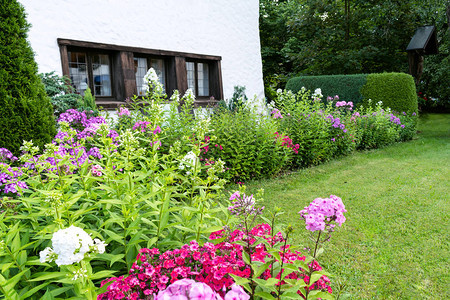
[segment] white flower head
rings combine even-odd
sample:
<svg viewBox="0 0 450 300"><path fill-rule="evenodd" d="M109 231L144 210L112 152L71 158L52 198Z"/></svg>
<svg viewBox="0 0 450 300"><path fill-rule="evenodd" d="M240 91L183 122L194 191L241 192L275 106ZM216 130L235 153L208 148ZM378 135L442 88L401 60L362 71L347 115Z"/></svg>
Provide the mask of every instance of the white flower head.
<svg viewBox="0 0 450 300"><path fill-rule="evenodd" d="M144 77L144 79L143 79L146 84L146 88L148 93L152 87L153 90L158 93L163 93L164 89L163 85L161 83L155 70L156 69L150 68Z"/></svg>
<svg viewBox="0 0 450 300"><path fill-rule="evenodd" d="M279 94L282 93L282 89L278 88L280 89L276 89L278 90L276 91L278 95Z"/></svg>
<svg viewBox="0 0 450 300"><path fill-rule="evenodd" d="M312 96L312 98L321 98L323 97L322 92L320 88L317 88L314 92Z"/></svg>
<svg viewBox="0 0 450 300"><path fill-rule="evenodd" d="M42 251L41 250L39 254L40 256L40 262L43 263L52 261L55 255L55 254L52 248L48 247Z"/></svg>
<svg viewBox="0 0 450 300"><path fill-rule="evenodd" d="M323 20L321 21L325 21L328 17L328 12L325 12L322 14L318 16Z"/></svg>
<svg viewBox="0 0 450 300"><path fill-rule="evenodd" d="M70 265L76 262L80 262L84 258L85 254L89 252L91 247L95 245L92 239L83 229L73 226L73 225L66 229L62 229L55 233L52 238L53 251L57 256L55 262L58 266L65 265Z"/></svg>
<svg viewBox="0 0 450 300"><path fill-rule="evenodd" d="M103 254L105 251L105 249L108 244L107 244L103 241L102 241L99 239L95 238L94 241L95 245L94 246L98 252L98 253Z"/></svg>

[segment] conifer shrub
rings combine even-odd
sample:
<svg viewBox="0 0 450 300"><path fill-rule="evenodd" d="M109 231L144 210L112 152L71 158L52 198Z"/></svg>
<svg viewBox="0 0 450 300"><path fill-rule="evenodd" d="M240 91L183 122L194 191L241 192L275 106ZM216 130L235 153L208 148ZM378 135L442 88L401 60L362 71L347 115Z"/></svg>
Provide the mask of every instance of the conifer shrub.
<svg viewBox="0 0 450 300"><path fill-rule="evenodd" d="M15 0L0 0L0 66L0 121L0 147L11 149L12 153L17 153L24 140L33 140L34 144L41 147L46 143L50 142L56 132L52 106L37 71L37 65L34 59L34 53L26 38L28 30L30 25L26 21L24 7Z"/></svg>
<svg viewBox="0 0 450 300"><path fill-rule="evenodd" d="M406 112L410 113L418 111L418 106L416 89L413 77L411 75L403 73L376 73L367 75L367 82L360 91L363 97L363 103L368 104L368 100L371 99L372 106L381 101L384 108L390 108L394 111L399 112Z"/></svg>

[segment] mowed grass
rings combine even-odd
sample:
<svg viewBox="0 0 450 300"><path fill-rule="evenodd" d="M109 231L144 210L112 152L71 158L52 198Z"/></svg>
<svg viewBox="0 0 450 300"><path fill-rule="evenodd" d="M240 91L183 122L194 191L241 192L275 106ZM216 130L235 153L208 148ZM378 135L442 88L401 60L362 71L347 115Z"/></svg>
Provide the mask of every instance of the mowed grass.
<svg viewBox="0 0 450 300"><path fill-rule="evenodd" d="M331 241L325 244L325 251L319 262L332 274L333 289L340 282L346 285L342 299L450 299L450 280L449 276L450 260L450 183L450 115L430 114L421 117L419 125L420 132L414 140L371 151L357 152L353 155L273 179L246 183L248 192L254 192L261 187L265 189L264 204L268 210L278 205L285 213L279 221L285 224L292 224L296 229L292 242L307 246L310 240L302 222L297 212L317 197L326 197L332 194L341 197L347 209L346 222L333 233Z"/></svg>

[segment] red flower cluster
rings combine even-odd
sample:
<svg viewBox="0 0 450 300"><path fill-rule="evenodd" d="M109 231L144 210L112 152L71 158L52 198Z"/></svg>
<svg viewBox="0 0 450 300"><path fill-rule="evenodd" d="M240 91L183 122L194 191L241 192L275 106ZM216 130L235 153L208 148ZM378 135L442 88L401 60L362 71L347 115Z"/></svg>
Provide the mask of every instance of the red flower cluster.
<svg viewBox="0 0 450 300"><path fill-rule="evenodd" d="M283 136L277 132L275 132L276 137L274 138L278 139L282 139L282 146L284 146L288 148L292 149L295 154L298 154L299 144L293 144L292 139L290 139L287 135Z"/></svg>
<svg viewBox="0 0 450 300"><path fill-rule="evenodd" d="M248 237L241 230L235 230L229 235L227 240L215 245L208 242L200 247L196 241L192 241L178 249L162 253L157 249L141 249L136 261L133 265L128 277L111 278L102 282L102 286L107 283L113 281L108 287L106 293L99 295L97 299L149 299L175 281L185 278L190 278L207 284L215 291L223 296L231 287L234 281L228 274L249 278L251 274L250 267L243 261L242 256L244 247L235 242L250 239L252 261L263 261L270 256L264 244L254 245L257 237L263 237L272 245L283 240L282 234L278 233L273 238L270 234L272 228L266 224L262 224L253 228ZM299 251L292 252L287 244L284 256L285 263L297 260L306 260ZM325 275L310 288L330 291L329 280ZM301 271L290 274L287 278L310 281ZM210 239L224 238L226 234L224 229L211 234ZM268 280L271 276L270 267L259 277ZM315 261L313 265L314 271L322 269ZM277 274L277 279L282 274Z"/></svg>

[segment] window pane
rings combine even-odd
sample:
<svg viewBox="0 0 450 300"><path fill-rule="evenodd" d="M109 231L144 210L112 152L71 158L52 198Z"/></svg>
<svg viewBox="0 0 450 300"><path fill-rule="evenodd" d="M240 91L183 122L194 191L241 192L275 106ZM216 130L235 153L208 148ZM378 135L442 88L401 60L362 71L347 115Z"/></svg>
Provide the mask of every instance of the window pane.
<svg viewBox="0 0 450 300"><path fill-rule="evenodd" d="M198 63L197 68L198 66L198 96L209 96L209 71L208 64L202 63Z"/></svg>
<svg viewBox="0 0 450 300"><path fill-rule="evenodd" d="M72 52L68 52L69 58L69 68L70 78L73 86L76 92L83 95L88 86L88 79L87 64L86 53L78 52Z"/></svg>
<svg viewBox="0 0 450 300"><path fill-rule="evenodd" d="M194 93L194 95L196 90L195 73L195 66L193 62L186 62L187 76L187 81L188 89L191 89Z"/></svg>
<svg viewBox="0 0 450 300"><path fill-rule="evenodd" d="M111 82L110 67L109 56L105 54L94 54L92 57L92 61L94 92L94 96L111 96Z"/></svg>
<svg viewBox="0 0 450 300"><path fill-rule="evenodd" d="M148 69L147 68L147 59L145 58L134 58L135 70L136 78L137 92L138 96L142 96L146 95L146 85L144 81L144 78Z"/></svg>
<svg viewBox="0 0 450 300"><path fill-rule="evenodd" d="M152 59L151 62L151 67L155 70L159 80L162 84L165 90L165 75L164 60L162 59Z"/></svg>

